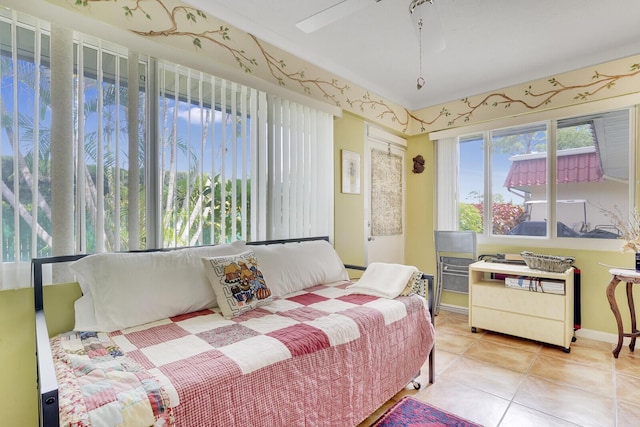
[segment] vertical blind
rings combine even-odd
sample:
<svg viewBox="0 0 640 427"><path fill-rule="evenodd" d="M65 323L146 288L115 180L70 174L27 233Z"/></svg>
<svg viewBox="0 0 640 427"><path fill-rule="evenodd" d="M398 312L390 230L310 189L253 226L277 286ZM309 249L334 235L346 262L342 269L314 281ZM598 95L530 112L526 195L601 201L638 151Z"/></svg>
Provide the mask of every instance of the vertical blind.
<svg viewBox="0 0 640 427"><path fill-rule="evenodd" d="M255 150L257 139L249 129L260 124L254 112L258 109L259 94L257 90L238 85L213 76L165 62L158 62L159 98L159 127L160 154L159 169L162 182L162 211L163 245L170 247L208 244L251 238L251 198L252 184L255 180L252 173L250 153Z"/></svg>
<svg viewBox="0 0 640 427"><path fill-rule="evenodd" d="M0 289L29 285L29 259L53 254L52 248L69 245L76 254L158 247L214 244L228 241L330 235L333 227L333 116L309 107L182 66L134 52L108 42L73 32L71 41L56 44L56 49L68 50L73 59L71 125L67 125L73 149L63 168L72 172L73 180L54 180L50 155L62 144L50 138L57 132L51 118L61 106L52 103L51 74L59 73L51 59L51 29L48 23L4 9L0 11L0 116L0 174L2 182ZM52 199L62 190L71 192L72 231L54 239L52 232L63 213L52 211Z"/></svg>
<svg viewBox="0 0 640 427"><path fill-rule="evenodd" d="M459 161L458 144L458 138L455 137L451 138L443 138L436 141L436 165L438 165L436 172L437 223L436 230L458 230L458 209L457 205L458 201L458 187L457 179L452 178L458 176Z"/></svg>
<svg viewBox="0 0 640 427"><path fill-rule="evenodd" d="M315 110L278 97L268 97L269 135L268 150L265 167L268 173L266 181L272 185L267 191L270 196L266 221L267 225L266 232L259 238L282 238L290 236L312 236L326 233L333 228L333 168L327 169L327 165L332 165L333 149L333 118L330 114Z"/></svg>

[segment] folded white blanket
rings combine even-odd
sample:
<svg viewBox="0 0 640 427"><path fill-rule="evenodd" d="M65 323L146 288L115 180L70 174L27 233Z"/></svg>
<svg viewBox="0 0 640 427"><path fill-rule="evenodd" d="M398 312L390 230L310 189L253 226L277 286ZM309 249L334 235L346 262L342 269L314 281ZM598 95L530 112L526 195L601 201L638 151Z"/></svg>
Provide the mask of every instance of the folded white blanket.
<svg viewBox="0 0 640 427"><path fill-rule="evenodd" d="M347 287L349 294L365 294L392 299L398 296L405 288L414 273L418 271L417 267L407 265L383 263L370 263L360 279L354 284Z"/></svg>

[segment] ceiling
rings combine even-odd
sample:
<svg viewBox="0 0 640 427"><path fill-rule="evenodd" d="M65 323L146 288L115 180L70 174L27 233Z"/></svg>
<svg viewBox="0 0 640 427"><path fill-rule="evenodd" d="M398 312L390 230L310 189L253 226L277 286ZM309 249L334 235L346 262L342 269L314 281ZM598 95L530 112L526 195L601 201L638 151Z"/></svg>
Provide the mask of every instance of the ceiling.
<svg viewBox="0 0 640 427"><path fill-rule="evenodd" d="M424 3L425 13L435 13L441 25L446 47L439 53L423 52L422 71L426 84L420 91L415 87L419 74L419 43L408 10L410 0L346 0L352 2L364 2L359 10L311 33L305 33L296 27L295 23L341 2L337 0L183 0L195 7L282 49L325 69L340 77L412 110L423 108L462 98L640 53L640 0L532 0L434 0L434 5Z"/></svg>

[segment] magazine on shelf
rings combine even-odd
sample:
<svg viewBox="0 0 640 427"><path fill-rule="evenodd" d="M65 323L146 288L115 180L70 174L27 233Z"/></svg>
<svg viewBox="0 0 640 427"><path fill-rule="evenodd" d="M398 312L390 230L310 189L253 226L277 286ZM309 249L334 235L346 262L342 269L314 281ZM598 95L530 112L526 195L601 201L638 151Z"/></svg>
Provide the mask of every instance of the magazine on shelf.
<svg viewBox="0 0 640 427"><path fill-rule="evenodd" d="M525 290L533 292L539 292L564 295L565 293L565 282L561 280L543 279L534 277L522 276L517 277L505 277L505 286L511 288Z"/></svg>

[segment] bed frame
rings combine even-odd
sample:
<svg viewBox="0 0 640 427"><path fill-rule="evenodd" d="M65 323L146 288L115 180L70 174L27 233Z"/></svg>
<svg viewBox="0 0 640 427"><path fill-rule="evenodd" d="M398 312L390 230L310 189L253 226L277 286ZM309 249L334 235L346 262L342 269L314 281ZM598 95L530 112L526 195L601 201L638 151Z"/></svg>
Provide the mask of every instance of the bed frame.
<svg viewBox="0 0 640 427"><path fill-rule="evenodd" d="M34 292L36 336L37 383L39 398L39 427L59 427L59 413L58 386L50 343L50 339L44 309L43 282L43 266L47 264L66 263L76 261L90 254L73 255L32 258L32 272ZM318 240L330 241L328 236L304 238L271 240L247 242L248 245L261 245L291 243ZM433 325L434 311L434 275L424 274L422 279L427 281L428 306ZM429 370L429 383L433 384L434 380L435 360L435 342L428 356ZM138 250L129 252L149 252L168 251L183 248L161 248L157 249ZM367 267L348 264L344 264L346 269L364 271ZM420 384L415 379L411 382L416 389L420 388Z"/></svg>

